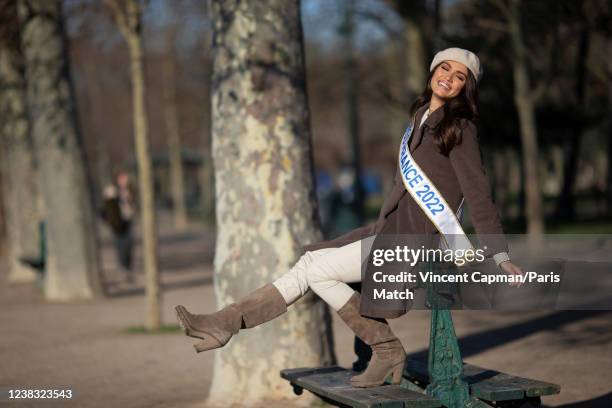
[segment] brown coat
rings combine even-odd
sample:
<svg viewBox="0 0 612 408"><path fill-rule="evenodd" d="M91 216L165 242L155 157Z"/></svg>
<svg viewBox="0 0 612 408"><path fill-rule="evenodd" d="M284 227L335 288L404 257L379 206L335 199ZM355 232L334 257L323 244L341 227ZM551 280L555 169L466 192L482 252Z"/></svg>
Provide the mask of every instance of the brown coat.
<svg viewBox="0 0 612 408"><path fill-rule="evenodd" d="M411 138L410 150L414 159L438 189L452 209L456 212L463 196L468 205L475 230L481 237L480 244L487 246L486 255L490 256L499 252L507 252L507 245L504 238L499 215L491 197L490 187L483 165L477 135L477 128L471 120L461 119L462 135L462 142L454 147L447 157L440 153L433 140L433 135L443 116L443 109L439 108L430 114L421 127L417 129L423 115L429 106L428 102L418 110L415 117L415 129ZM436 234L437 230L412 197L406 190L397 167L394 186L384 202L376 222L367 226L356 229L335 239L303 246L305 252L323 248L340 247L375 234ZM384 309L362 302L361 313L373 317L396 317L406 312L409 306L406 301L393 301L398 303L391 308L387 302ZM395 283L385 287L390 290L404 290L404 284ZM494 237L482 234L498 234L503 236ZM370 288L362 287L363 293Z"/></svg>

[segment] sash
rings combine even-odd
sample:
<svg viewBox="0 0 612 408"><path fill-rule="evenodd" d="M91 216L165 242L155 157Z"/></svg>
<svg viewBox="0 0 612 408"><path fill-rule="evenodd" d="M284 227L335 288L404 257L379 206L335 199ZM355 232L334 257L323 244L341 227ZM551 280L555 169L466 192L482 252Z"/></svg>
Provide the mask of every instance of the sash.
<svg viewBox="0 0 612 408"><path fill-rule="evenodd" d="M399 154L399 168L403 183L408 192L441 234L440 248L458 250L474 249L462 228L459 219L463 213L463 199L456 214L452 210L442 195L425 173L415 161L409 152L409 144L414 126L414 119L410 126L406 129L401 142Z"/></svg>

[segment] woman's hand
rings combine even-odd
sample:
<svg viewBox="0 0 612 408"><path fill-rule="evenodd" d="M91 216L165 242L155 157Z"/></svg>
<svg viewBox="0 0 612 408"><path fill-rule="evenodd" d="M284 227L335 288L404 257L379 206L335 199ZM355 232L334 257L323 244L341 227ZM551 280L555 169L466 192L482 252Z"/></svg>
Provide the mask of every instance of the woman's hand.
<svg viewBox="0 0 612 408"><path fill-rule="evenodd" d="M519 281L517 278L524 279L525 273L520 267L508 260L501 263L499 266L505 273L516 276L517 280L516 282L511 282L510 285L511 286L521 287L524 281Z"/></svg>

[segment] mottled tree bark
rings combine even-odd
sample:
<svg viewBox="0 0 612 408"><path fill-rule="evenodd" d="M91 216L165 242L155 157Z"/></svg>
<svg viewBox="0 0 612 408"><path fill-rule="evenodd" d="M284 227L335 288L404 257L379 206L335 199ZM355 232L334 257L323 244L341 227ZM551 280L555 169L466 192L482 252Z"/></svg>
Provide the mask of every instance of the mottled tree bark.
<svg viewBox="0 0 612 408"><path fill-rule="evenodd" d="M74 99L70 80L61 10L61 1L35 0L20 0L18 4L19 15L22 26L22 47L26 69L27 97L30 114L32 135L36 153L46 214L47 258L46 267L45 294L48 299L59 300L89 299L101 293L94 213L91 204L74 107Z"/></svg>
<svg viewBox="0 0 612 408"><path fill-rule="evenodd" d="M2 150L3 198L6 217L7 253L9 264L8 280L15 283L32 282L36 277L35 271L20 261L21 256L34 258L40 256L38 223L40 216L38 209L38 192L33 150L29 130L29 124L27 116L26 91L22 60L19 43L20 35L20 28L18 23L16 3L11 0L2 0L0 6L2 16L0 36L0 141Z"/></svg>
<svg viewBox="0 0 612 408"><path fill-rule="evenodd" d="M213 153L216 183L216 213L218 234L214 264L215 270L214 283L218 306L225 306L288 271L302 253L301 245L320 239L314 190L309 115L305 84L305 70L299 0L270 0L254 2L213 0L212 5L213 33L212 118ZM328 307L310 292L289 309L289 313L249 331L242 332L216 354L213 380L209 402L242 403L268 398L292 397L291 389L277 374L281 368L330 364L335 358L330 346L331 332Z"/></svg>
<svg viewBox="0 0 612 408"><path fill-rule="evenodd" d="M157 236L152 164L150 152L148 129L148 120L145 99L144 64L141 37L142 28L141 23L142 10L137 0L128 0L124 2L117 0L106 0L111 9L121 32L128 45L130 60L130 70L132 86L134 134L138 168L138 176L143 246L143 255L145 274L146 312L145 327L150 330L158 330L161 325L161 293L158 266L158 243Z"/></svg>

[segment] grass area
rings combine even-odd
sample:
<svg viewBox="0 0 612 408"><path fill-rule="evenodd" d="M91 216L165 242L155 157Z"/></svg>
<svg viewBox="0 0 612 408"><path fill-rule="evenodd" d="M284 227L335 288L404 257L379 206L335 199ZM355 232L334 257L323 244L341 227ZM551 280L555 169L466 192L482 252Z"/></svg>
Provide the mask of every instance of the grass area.
<svg viewBox="0 0 612 408"><path fill-rule="evenodd" d="M149 330L143 326L130 326L123 331L128 334L172 334L182 332L182 328L178 325L174 324L167 324L162 326L157 330Z"/></svg>

